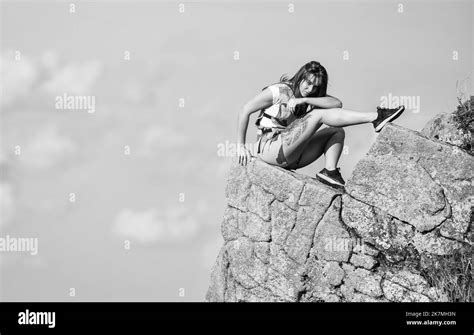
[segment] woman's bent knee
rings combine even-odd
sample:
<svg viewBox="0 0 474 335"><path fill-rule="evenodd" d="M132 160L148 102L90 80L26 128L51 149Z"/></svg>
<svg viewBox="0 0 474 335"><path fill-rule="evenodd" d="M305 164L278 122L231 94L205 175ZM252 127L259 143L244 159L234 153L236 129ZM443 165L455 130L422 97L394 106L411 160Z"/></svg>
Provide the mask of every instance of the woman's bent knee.
<svg viewBox="0 0 474 335"><path fill-rule="evenodd" d="M334 127L335 135L336 136L337 136L343 140L345 137L345 132L344 128L340 127Z"/></svg>
<svg viewBox="0 0 474 335"><path fill-rule="evenodd" d="M311 121L312 122L318 123L322 123L322 121L325 111L324 109L312 109L311 111L306 114L303 118L303 119L307 119Z"/></svg>
<svg viewBox="0 0 474 335"><path fill-rule="evenodd" d="M341 127L333 127L329 128L333 133L333 135L331 137L332 139L337 141L338 142L343 143L345 139L345 130Z"/></svg>

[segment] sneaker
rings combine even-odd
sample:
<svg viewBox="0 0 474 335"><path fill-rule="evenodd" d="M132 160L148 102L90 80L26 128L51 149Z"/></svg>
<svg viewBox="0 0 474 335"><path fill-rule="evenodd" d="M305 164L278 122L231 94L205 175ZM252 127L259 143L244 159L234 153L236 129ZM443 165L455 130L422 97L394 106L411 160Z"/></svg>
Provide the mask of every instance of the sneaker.
<svg viewBox="0 0 474 335"><path fill-rule="evenodd" d="M393 121L400 116L405 109L405 105L404 107L403 105L396 108L391 109L387 108L377 107L377 111L378 115L377 119L372 122L374 126L375 130L375 132L380 132L385 125L389 122Z"/></svg>
<svg viewBox="0 0 474 335"><path fill-rule="evenodd" d="M336 168L335 170L331 170L331 171L324 168L320 172L316 174L316 177L322 182L327 184L328 183L331 185L344 186L345 182L342 177L340 173L340 168Z"/></svg>

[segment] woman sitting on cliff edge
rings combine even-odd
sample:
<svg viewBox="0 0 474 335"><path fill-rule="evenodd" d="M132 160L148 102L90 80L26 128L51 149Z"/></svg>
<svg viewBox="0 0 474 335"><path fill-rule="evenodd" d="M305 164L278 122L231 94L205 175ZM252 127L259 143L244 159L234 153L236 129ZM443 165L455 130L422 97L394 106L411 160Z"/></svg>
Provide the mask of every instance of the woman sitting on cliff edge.
<svg viewBox="0 0 474 335"><path fill-rule="evenodd" d="M324 153L326 158L325 167L316 176L320 181L339 187L344 186L344 181L337 166L343 148L345 133L342 127L372 122L376 132L380 132L387 122L395 120L404 110L404 106L391 109L378 107L375 112L359 112L342 108L342 102L338 99L327 94L328 75L326 70L319 62L310 61L299 69L297 73L290 79L285 76L280 77L280 82L263 88L262 92L246 103L238 116L238 149L237 153L240 164L245 166L250 159L251 154L245 146L246 136L250 114L261 111L256 123L258 129L257 142L257 156L269 164L278 166L288 169L299 169L312 163ZM318 131L323 124L330 127Z"/></svg>

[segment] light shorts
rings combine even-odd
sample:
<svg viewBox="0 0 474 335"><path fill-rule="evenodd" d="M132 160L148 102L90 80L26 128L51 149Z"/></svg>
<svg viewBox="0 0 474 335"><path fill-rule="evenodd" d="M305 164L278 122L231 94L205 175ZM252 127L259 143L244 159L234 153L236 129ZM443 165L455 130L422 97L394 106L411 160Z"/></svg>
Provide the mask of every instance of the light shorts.
<svg viewBox="0 0 474 335"><path fill-rule="evenodd" d="M303 155L303 152L294 163L290 164L287 160L285 156L283 151L282 140L282 133L276 133L271 135L268 137L264 136L256 143L257 149L258 147L256 156L267 163L271 165L279 166L280 167L291 170L295 170L299 165ZM290 165L294 167L289 168Z"/></svg>
<svg viewBox="0 0 474 335"><path fill-rule="evenodd" d="M282 143L282 134L275 134L269 138L262 137L259 144L257 141L257 146L260 145L260 151L256 156L264 161L269 164L274 165L285 168L289 165L283 152Z"/></svg>

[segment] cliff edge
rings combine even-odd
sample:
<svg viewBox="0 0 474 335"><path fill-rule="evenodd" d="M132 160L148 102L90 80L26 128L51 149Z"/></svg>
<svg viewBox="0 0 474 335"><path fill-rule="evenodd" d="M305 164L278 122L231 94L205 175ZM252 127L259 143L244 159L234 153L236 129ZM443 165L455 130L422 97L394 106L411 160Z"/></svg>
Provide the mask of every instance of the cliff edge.
<svg viewBox="0 0 474 335"><path fill-rule="evenodd" d="M310 177L270 165L254 157L244 168L234 159L228 179L226 190L227 205L221 227L224 243L212 269L210 286L205 299L212 302L266 301L311 302L389 302L472 301L473 210L472 212L474 163L468 136L473 134L465 134L456 141L441 141L448 135L442 120L452 120L446 116L440 121L430 122L421 133L390 124L385 127L367 154L356 166L343 191L331 188ZM469 112L472 120L472 108L468 103Z"/></svg>

